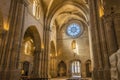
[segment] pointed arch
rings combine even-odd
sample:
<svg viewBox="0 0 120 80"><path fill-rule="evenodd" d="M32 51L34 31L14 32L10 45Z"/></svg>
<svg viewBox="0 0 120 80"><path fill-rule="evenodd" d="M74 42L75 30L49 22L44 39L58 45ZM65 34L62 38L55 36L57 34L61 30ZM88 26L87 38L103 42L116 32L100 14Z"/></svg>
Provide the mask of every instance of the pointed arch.
<svg viewBox="0 0 120 80"><path fill-rule="evenodd" d="M36 27L37 26L29 26L26 30L24 34L24 39L28 37L31 37L32 38L36 48L36 50L41 50L41 38L39 33Z"/></svg>
<svg viewBox="0 0 120 80"><path fill-rule="evenodd" d="M86 63L86 77L91 77L91 60L87 60Z"/></svg>
<svg viewBox="0 0 120 80"><path fill-rule="evenodd" d="M76 49L76 40L74 40L71 42L71 46L72 50L75 49Z"/></svg>
<svg viewBox="0 0 120 80"><path fill-rule="evenodd" d="M70 64L70 71L72 76L77 76L81 77L81 61L79 59L75 59L71 61Z"/></svg>
<svg viewBox="0 0 120 80"><path fill-rule="evenodd" d="M61 77L66 76L67 71L66 73L67 70L67 67L64 61L60 61L58 65L58 76Z"/></svg>
<svg viewBox="0 0 120 80"><path fill-rule="evenodd" d="M23 37L22 45L21 49L21 53L19 59L20 62L23 63L26 61L28 61L30 65L27 67L29 67L29 71L27 71L26 75L28 76L37 77L39 74L40 58L39 60L40 56L40 54L42 50L41 49L41 38L38 30L36 26L29 26L25 31L23 34L24 34ZM24 54L26 53L30 53L28 55ZM28 50L25 50L26 49Z"/></svg>

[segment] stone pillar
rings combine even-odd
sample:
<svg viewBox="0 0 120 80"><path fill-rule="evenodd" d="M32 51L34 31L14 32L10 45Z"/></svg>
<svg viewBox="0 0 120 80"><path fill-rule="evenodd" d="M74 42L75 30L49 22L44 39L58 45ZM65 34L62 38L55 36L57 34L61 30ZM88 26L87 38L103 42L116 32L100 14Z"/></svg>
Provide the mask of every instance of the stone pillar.
<svg viewBox="0 0 120 80"><path fill-rule="evenodd" d="M110 70L109 59L109 55L107 47L107 42L105 34L105 30L103 22L103 18L101 16L100 21L100 28L99 26L100 30L100 32L101 36L100 34L101 39L100 37L101 49L103 62L103 74L104 72L103 76L104 74L104 79L107 80L109 79L110 80Z"/></svg>
<svg viewBox="0 0 120 80"><path fill-rule="evenodd" d="M9 16L9 29L8 33L7 38L6 46L3 52L4 56L3 55L2 64L1 62L2 69L0 71L0 80L19 80L20 76L20 71L18 69L18 61L19 57L20 49L22 38L22 33L24 18L25 8L23 0L11 0L11 4Z"/></svg>
<svg viewBox="0 0 120 80"><path fill-rule="evenodd" d="M108 50L109 55L110 55L117 51L118 47L116 35L114 22L113 18L114 20L113 15L107 15L109 16L105 16L104 19L104 24L106 37Z"/></svg>
<svg viewBox="0 0 120 80"><path fill-rule="evenodd" d="M115 13L113 17L114 17L114 22L116 35L117 41L118 45L117 43L118 47L120 47L120 11L119 13ZM117 8L116 11L118 10ZM119 10L120 10L120 9L119 8Z"/></svg>
<svg viewBox="0 0 120 80"><path fill-rule="evenodd" d="M45 46L46 44L45 52L46 50L45 55L45 78L48 78L49 73L48 72L49 67L48 69L48 64L49 52L49 32L50 34L49 26L46 26L46 37L45 42L46 43Z"/></svg>
<svg viewBox="0 0 120 80"><path fill-rule="evenodd" d="M2 65L1 62L2 64L2 60L4 57L3 51L5 47L6 43L6 38L7 34L6 36L7 32L8 31L3 30L1 34L0 33L1 37L0 48L0 70Z"/></svg>
<svg viewBox="0 0 120 80"><path fill-rule="evenodd" d="M42 78L42 69L43 69L42 67L43 63L42 65L42 60L43 56L42 55L43 49L41 49L40 57L39 66L39 77Z"/></svg>
<svg viewBox="0 0 120 80"><path fill-rule="evenodd" d="M103 55L104 59L103 57L104 61L104 76L105 80L110 80L110 74L111 76L110 71L110 67L111 67L109 63L110 63L109 58L109 56L113 54L118 49L118 45L119 39L118 41L116 32L118 29L118 32L120 28L115 26L117 26L117 24L116 24L119 19L116 19L117 17L115 19L116 13L117 12L120 10L119 4L118 4L120 1L117 1L117 0L113 2L113 1L108 0L104 0L103 3L104 3L103 7L104 5L104 15L102 19L103 23L101 24L104 24L100 26L103 27L103 30L101 30L103 34L102 36L103 36L102 42L103 40L102 47ZM113 9L115 8L115 5L117 9ZM118 33L119 35L119 32Z"/></svg>
<svg viewBox="0 0 120 80"><path fill-rule="evenodd" d="M90 20L91 18L90 23L90 29L92 33L91 34L92 44L93 50L93 54L94 64L93 62L94 66L93 75L93 80L103 80L104 76L103 78L103 67L102 63L103 65L102 57L101 46L100 39L101 37L100 30L99 26L100 28L99 24L99 20L98 5L98 1L94 0L90 0L89 2L90 10Z"/></svg>
<svg viewBox="0 0 120 80"><path fill-rule="evenodd" d="M44 27L43 31L44 29L43 33L43 37L44 49L41 54L42 55L41 60L41 79L46 80L48 79L48 66L47 68L48 64L48 47L47 49L48 45L49 41L48 42L49 37L48 30L45 25Z"/></svg>
<svg viewBox="0 0 120 80"><path fill-rule="evenodd" d="M41 78L44 78L44 52L43 54L44 50L41 54L42 55L41 62Z"/></svg>
<svg viewBox="0 0 120 80"><path fill-rule="evenodd" d="M51 78L51 74L50 76L51 72L51 57L48 53L48 78ZM49 52L50 54L50 49Z"/></svg>
<svg viewBox="0 0 120 80"><path fill-rule="evenodd" d="M35 50L34 55L34 61L33 65L34 63L33 68L33 77L35 78L39 78L40 77L39 74L39 68L40 56L40 51L39 50Z"/></svg>

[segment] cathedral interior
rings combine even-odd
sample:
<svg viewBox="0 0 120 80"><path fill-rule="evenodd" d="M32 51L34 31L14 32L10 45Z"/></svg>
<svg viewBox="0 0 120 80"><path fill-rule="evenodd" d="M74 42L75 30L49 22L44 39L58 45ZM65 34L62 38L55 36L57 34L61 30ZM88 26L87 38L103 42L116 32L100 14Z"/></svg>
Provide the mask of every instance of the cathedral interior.
<svg viewBox="0 0 120 80"><path fill-rule="evenodd" d="M0 80L120 80L120 0L0 0Z"/></svg>

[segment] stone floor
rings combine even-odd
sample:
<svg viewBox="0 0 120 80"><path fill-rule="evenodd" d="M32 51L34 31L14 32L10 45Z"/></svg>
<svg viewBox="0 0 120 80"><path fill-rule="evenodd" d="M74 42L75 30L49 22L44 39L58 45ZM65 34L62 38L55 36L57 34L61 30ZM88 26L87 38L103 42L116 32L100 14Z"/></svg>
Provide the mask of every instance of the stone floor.
<svg viewBox="0 0 120 80"><path fill-rule="evenodd" d="M53 78L49 80L93 80L90 78L88 78L76 79L64 78Z"/></svg>

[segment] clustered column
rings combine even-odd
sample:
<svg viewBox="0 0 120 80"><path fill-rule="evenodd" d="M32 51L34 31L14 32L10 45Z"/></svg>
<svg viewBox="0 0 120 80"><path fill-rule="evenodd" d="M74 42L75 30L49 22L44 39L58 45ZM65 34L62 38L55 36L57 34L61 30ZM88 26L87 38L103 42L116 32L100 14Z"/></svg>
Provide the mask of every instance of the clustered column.
<svg viewBox="0 0 120 80"><path fill-rule="evenodd" d="M11 0L11 3L9 17L9 28L6 41L6 47L4 47L4 49L2 53L5 55L2 55L1 66L0 64L1 68L0 75L0 80L14 80L19 79L20 75L20 73L18 69L18 58L19 56L22 36L24 16L25 10L25 6L23 0Z"/></svg>
<svg viewBox="0 0 120 80"><path fill-rule="evenodd" d="M41 54L41 60L40 58L41 62L40 60L41 64L40 62L41 65L40 66L41 70L40 68L41 72L40 70L41 75L41 78L44 80L48 80L48 75L49 77L48 73L49 75L48 71L49 73L48 68L48 62L49 64L48 59L49 45L49 28L45 26L44 29L44 33L43 34L44 36L43 37L44 47Z"/></svg>
<svg viewBox="0 0 120 80"><path fill-rule="evenodd" d="M91 26L90 27L92 40L93 54L94 64L93 62L94 66L93 75L93 80L103 80L100 78L103 78L102 71L101 53L100 48L101 50L100 45L100 36L99 38L100 35L98 29L99 31L98 24L98 23L96 19L97 19L97 13L98 15L97 11L97 7L96 2L95 0L91 0L89 1L90 11L90 19L91 17L90 24Z"/></svg>
<svg viewBox="0 0 120 80"><path fill-rule="evenodd" d="M99 8L99 1L94 0L90 1L92 0L89 1L90 9L90 13L91 19L90 23L91 25L91 29L92 43L93 43L92 45L93 49L94 65L93 76L93 80L110 80L110 68L109 61L109 57L110 51L109 53L108 47L109 43L106 42L109 41L113 41L111 40L115 39L115 34L114 36L113 31L112 29L110 33L106 32L106 28L104 24L104 17L103 19L101 15L100 17ZM112 39L109 38L109 40L105 37L112 37ZM111 42L112 43L114 44L112 45L116 45L115 43ZM107 21L110 23L111 25L111 21ZM110 29L110 27L108 26L106 27ZM106 35L107 34L109 35ZM115 49L115 46L114 47Z"/></svg>

